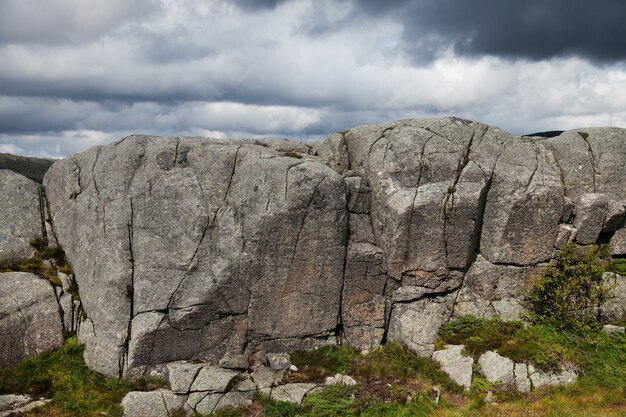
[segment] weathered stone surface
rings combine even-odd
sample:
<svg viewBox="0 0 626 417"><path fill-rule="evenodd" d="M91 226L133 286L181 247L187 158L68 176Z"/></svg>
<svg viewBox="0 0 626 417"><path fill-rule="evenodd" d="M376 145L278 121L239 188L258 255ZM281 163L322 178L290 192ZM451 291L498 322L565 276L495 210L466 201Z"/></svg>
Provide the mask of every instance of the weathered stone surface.
<svg viewBox="0 0 626 417"><path fill-rule="evenodd" d="M87 342L85 358L90 366L108 375L119 375L134 367L191 358L219 360L227 350L236 353L247 342L251 347L269 338L274 341L334 333L337 322L347 230L344 178L322 164L285 156L269 148L230 141L208 141L195 138L129 137L115 144L96 148L55 163L44 180L57 235L75 270L85 310L93 322L95 336Z"/></svg>
<svg viewBox="0 0 626 417"><path fill-rule="evenodd" d="M344 282L342 302L342 319L345 337L349 344L359 349L374 349L380 345L384 332L386 312L386 303L383 295L387 279L385 271L385 260L383 250L369 243L351 243L348 249L344 277Z"/></svg>
<svg viewBox="0 0 626 417"><path fill-rule="evenodd" d="M63 329L59 309L53 288L48 282L33 274L20 272L0 273L0 368L8 367L23 359L34 356L63 344Z"/></svg>
<svg viewBox="0 0 626 417"><path fill-rule="evenodd" d="M228 352L219 360L219 366L223 368L232 369L247 369L249 366L249 361L244 355L231 353L232 352Z"/></svg>
<svg viewBox="0 0 626 417"><path fill-rule="evenodd" d="M491 183L484 215L480 247L480 252L489 262L522 265L531 265L550 259L554 243L559 230L559 222L562 216L564 191L559 175L530 147L521 142L513 141L506 145L497 162Z"/></svg>
<svg viewBox="0 0 626 417"><path fill-rule="evenodd" d="M271 398L278 401L286 401L291 402L297 404L301 404L304 397L315 388L317 387L317 384L309 383L290 383L273 388L271 392Z"/></svg>
<svg viewBox="0 0 626 417"><path fill-rule="evenodd" d="M606 287L610 292L610 297L601 304L599 311L599 319L603 322L618 322L626 319L626 276L622 276L611 272L605 272L603 275Z"/></svg>
<svg viewBox="0 0 626 417"><path fill-rule="evenodd" d="M581 245L596 243L601 232L605 221L608 201L605 195L599 194L582 194L577 201L577 213L573 225L577 230L576 241Z"/></svg>
<svg viewBox="0 0 626 417"><path fill-rule="evenodd" d="M291 365L290 359L290 355L285 353L267 353L266 356L269 365L272 370L276 370L280 371L289 369Z"/></svg>
<svg viewBox="0 0 626 417"><path fill-rule="evenodd" d="M174 393L185 394L191 392L191 386L204 365L199 363L175 362L167 364L168 378L171 388Z"/></svg>
<svg viewBox="0 0 626 417"><path fill-rule="evenodd" d="M522 267L492 264L479 254L465 276L464 281L455 305L454 316L472 315L487 318L498 317L504 320L513 320L518 319L520 314L524 312L525 295L528 291L533 275L541 272L539 267Z"/></svg>
<svg viewBox="0 0 626 417"><path fill-rule="evenodd" d="M0 395L0 412L2 412L18 408L32 401L33 399L32 397L25 395L21 395L10 394L6 395Z"/></svg>
<svg viewBox="0 0 626 417"><path fill-rule="evenodd" d="M529 377L528 370L528 365L524 363L516 363L514 369L514 380L516 389L521 392L527 393L531 391L532 387L531 381Z"/></svg>
<svg viewBox="0 0 626 417"><path fill-rule="evenodd" d="M626 228L621 228L615 232L611 239L609 244L612 254L617 255L626 255Z"/></svg>
<svg viewBox="0 0 626 417"><path fill-rule="evenodd" d="M353 176L355 177L346 177L345 180L347 187L348 211L352 213L362 214L366 214L370 212L371 191L366 180L361 177Z"/></svg>
<svg viewBox="0 0 626 417"><path fill-rule="evenodd" d="M471 387L474 361L472 357L463 355L462 352L465 346L459 345L446 345L444 350L434 351L432 357L435 360L441 365L441 369L448 374L453 381L467 390Z"/></svg>
<svg viewBox="0 0 626 417"><path fill-rule="evenodd" d="M577 373L569 369L565 369L557 374L548 374L536 369L533 365L529 364L528 367L528 373L532 384L532 388L535 389L550 386L563 386L573 384L578 378Z"/></svg>
<svg viewBox="0 0 626 417"><path fill-rule="evenodd" d="M439 327L449 319L452 313L452 308L454 301L454 293L448 295L424 299L415 302L407 303L396 303L391 313L388 335L389 338L404 344L422 356L431 356L434 350L434 342L436 338Z"/></svg>
<svg viewBox="0 0 626 417"><path fill-rule="evenodd" d="M12 171L0 169L0 220L0 261L4 261L22 258L28 258L34 254L34 250L30 243L33 239L43 237L43 225L40 196L38 185L33 181Z"/></svg>
<svg viewBox="0 0 626 417"><path fill-rule="evenodd" d="M260 367L251 374L252 381L257 385L259 389L265 389L274 387L281 383L285 371L277 371L267 367Z"/></svg>
<svg viewBox="0 0 626 417"><path fill-rule="evenodd" d="M604 223L602 228L602 232L613 232L619 229L624 226L624 221L626 217L626 206L622 203L609 198L607 202L606 215Z"/></svg>
<svg viewBox="0 0 626 417"><path fill-rule="evenodd" d="M156 391L141 392L133 391L128 393L122 401L122 405L125 417L169 417L173 412L182 410L185 401L185 397L176 395L170 391L166 390L158 390Z"/></svg>
<svg viewBox="0 0 626 417"><path fill-rule="evenodd" d="M619 334L623 334L626 332L626 328L623 326L612 325L608 324L609 325L604 325L602 328L602 332L608 335Z"/></svg>
<svg viewBox="0 0 626 417"><path fill-rule="evenodd" d="M201 369L191 385L190 391L218 392L222 393L226 392L233 382L234 378L238 376L239 372L214 366L206 366Z"/></svg>
<svg viewBox="0 0 626 417"><path fill-rule="evenodd" d="M487 381L494 383L511 384L515 382L515 376L514 371L515 365L511 359L504 357L493 351L487 351L478 358L479 372L484 376Z"/></svg>

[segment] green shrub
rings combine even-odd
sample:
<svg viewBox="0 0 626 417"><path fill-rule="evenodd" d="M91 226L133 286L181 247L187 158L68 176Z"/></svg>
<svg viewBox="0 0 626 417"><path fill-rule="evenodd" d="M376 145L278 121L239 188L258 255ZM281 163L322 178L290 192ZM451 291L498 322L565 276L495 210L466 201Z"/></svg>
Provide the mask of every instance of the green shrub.
<svg viewBox="0 0 626 417"><path fill-rule="evenodd" d="M602 275L605 269L597 246L579 248L573 244L569 244L562 247L558 260L557 266L548 268L543 276L535 282L530 293L530 299L535 317L542 320L547 320L559 327L586 330L597 326L597 308L608 296L608 289L603 283Z"/></svg>
<svg viewBox="0 0 626 417"><path fill-rule="evenodd" d="M609 266L609 271L620 275L626 276L626 258L617 258L612 260L611 264Z"/></svg>

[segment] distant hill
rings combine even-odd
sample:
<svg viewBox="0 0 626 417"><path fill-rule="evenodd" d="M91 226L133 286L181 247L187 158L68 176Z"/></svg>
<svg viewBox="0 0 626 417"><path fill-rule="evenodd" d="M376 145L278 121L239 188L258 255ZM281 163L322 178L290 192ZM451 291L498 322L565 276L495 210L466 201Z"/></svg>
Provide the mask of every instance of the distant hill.
<svg viewBox="0 0 626 417"><path fill-rule="evenodd" d="M49 168L55 161L54 159L50 159L12 155L13 154L0 153L0 169L5 169L13 171L23 175L39 183L41 183L45 174Z"/></svg>
<svg viewBox="0 0 626 417"><path fill-rule="evenodd" d="M562 130L555 130L551 131L548 131L532 133L532 134L523 135L522 137L540 137L549 138L556 137L560 135L565 131Z"/></svg>

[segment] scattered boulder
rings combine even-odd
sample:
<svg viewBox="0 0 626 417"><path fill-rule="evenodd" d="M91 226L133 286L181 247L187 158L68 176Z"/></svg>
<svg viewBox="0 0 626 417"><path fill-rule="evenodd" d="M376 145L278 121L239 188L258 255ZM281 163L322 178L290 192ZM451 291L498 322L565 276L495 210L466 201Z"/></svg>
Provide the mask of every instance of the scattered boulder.
<svg viewBox="0 0 626 417"><path fill-rule="evenodd" d="M601 304L599 310L599 315L600 321L605 323L614 322L618 322L626 320L626 276L619 275L611 272L604 272L603 278L606 288L608 288L611 296Z"/></svg>
<svg viewBox="0 0 626 417"><path fill-rule="evenodd" d="M432 357L435 360L441 365L441 369L456 383L461 386L466 390L469 390L472 382L473 368L474 361L472 357L464 355L463 354L464 345L445 345L444 350L434 351Z"/></svg>
<svg viewBox="0 0 626 417"><path fill-rule="evenodd" d="M479 372L484 376L487 381L494 383L500 383L504 385L513 384L515 380L515 372L514 374L515 364L511 359L504 357L493 351L487 351L480 356L478 360Z"/></svg>
<svg viewBox="0 0 626 417"><path fill-rule="evenodd" d="M614 233L610 240L609 246L611 251L614 255L626 255L626 227L618 230Z"/></svg>
<svg viewBox="0 0 626 417"><path fill-rule="evenodd" d="M166 390L158 390L145 392L131 391L125 396L121 403L123 408L125 417L170 417L173 413L182 411L184 403L184 398L176 395L170 391Z"/></svg>
<svg viewBox="0 0 626 417"><path fill-rule="evenodd" d="M317 384L311 383L291 383L289 384L281 385L271 390L271 398L275 400L282 401L286 401L294 403L300 405L304 397L317 387Z"/></svg>
<svg viewBox="0 0 626 417"><path fill-rule="evenodd" d="M31 273L17 272L0 273L0 368L8 367L26 358L35 356L53 348L60 347L63 343L63 329L59 307L54 291L49 282Z"/></svg>
<svg viewBox="0 0 626 417"><path fill-rule="evenodd" d="M280 371L288 370L291 366L290 355L285 353L267 353L266 356L268 362L271 369L275 370Z"/></svg>
<svg viewBox="0 0 626 417"><path fill-rule="evenodd" d="M33 255L35 251L30 242L35 239L43 238L42 204L38 185L33 181L17 173L0 168L0 219L0 261L8 261L23 258L28 258Z"/></svg>
<svg viewBox="0 0 626 417"><path fill-rule="evenodd" d="M324 385L341 385L352 386L357 385L357 382L352 377L338 373L334 376L330 376L325 378Z"/></svg>

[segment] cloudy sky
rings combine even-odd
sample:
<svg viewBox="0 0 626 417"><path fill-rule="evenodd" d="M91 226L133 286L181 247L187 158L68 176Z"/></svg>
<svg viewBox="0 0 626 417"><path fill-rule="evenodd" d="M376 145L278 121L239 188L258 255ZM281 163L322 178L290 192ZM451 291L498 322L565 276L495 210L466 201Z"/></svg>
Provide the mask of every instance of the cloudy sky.
<svg viewBox="0 0 626 417"><path fill-rule="evenodd" d="M352 0L239 0L235 1L179 0L0 0L0 151L29 155L60 157L134 133L228 137L280 136L308 140L357 125L405 118L455 115L494 125L518 134L547 130L594 126L626 126L626 0Z"/></svg>

